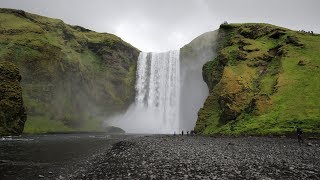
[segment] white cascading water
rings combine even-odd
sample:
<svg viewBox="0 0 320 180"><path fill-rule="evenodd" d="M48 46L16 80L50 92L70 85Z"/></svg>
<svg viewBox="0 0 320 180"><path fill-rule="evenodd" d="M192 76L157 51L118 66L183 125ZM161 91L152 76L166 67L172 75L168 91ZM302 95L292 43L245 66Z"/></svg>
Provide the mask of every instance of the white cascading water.
<svg viewBox="0 0 320 180"><path fill-rule="evenodd" d="M180 54L179 50L160 53L151 53L141 52L139 56L137 69L136 92L135 104L131 106L125 114L120 117L115 117L112 125L120 127L128 133L160 133L165 134L174 132L178 133L180 130L179 122L180 122L179 116L180 112L180 62L179 58Z"/></svg>
<svg viewBox="0 0 320 180"><path fill-rule="evenodd" d="M180 91L180 72L179 51L168 51L170 52L158 53L140 53L138 62L137 77L137 83L136 87L137 91L136 102L137 106L144 106L148 110L158 112L153 118L157 119L162 124L159 128L163 131L161 132L171 131L179 128L179 113Z"/></svg>

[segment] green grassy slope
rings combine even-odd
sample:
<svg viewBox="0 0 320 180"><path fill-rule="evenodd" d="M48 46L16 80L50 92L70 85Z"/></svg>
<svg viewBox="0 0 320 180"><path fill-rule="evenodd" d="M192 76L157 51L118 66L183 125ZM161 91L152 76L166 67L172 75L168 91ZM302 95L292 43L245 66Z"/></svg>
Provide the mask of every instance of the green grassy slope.
<svg viewBox="0 0 320 180"><path fill-rule="evenodd" d="M22 77L21 83L23 91L23 96L28 116L24 132L29 133L34 133L56 131L81 130L100 130L102 118L111 115L112 112L124 110L133 100L135 91L134 88L136 63L139 52L138 50L114 35L106 33L97 33L78 26L70 26L57 19L53 19L32 14L17 10L5 9L0 9L0 61L8 61L14 63L20 70Z"/></svg>
<svg viewBox="0 0 320 180"><path fill-rule="evenodd" d="M249 135L286 134L293 133L296 126L300 126L306 133L320 133L320 50L320 36L315 34L303 33L267 24L232 24L228 25L221 25L218 34L218 55L214 60L207 62L203 68L204 81L206 81L210 90L210 93L203 107L198 114L198 118L195 130L200 133L207 134L232 134L236 135L245 134Z"/></svg>

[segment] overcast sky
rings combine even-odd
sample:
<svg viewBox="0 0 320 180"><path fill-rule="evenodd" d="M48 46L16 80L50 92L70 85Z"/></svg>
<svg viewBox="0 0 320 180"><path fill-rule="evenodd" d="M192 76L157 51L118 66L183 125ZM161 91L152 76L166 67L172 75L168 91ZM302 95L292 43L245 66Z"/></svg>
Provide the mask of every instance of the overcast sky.
<svg viewBox="0 0 320 180"><path fill-rule="evenodd" d="M178 49L199 35L205 32L217 29L223 21L234 22L264 22L282 26L297 30L304 29L320 33L320 0L218 0L220 1L212 0L0 0L0 7L20 9L33 13L60 19L69 24L78 25L100 32L107 32L115 34L139 49L143 51L163 51L173 49Z"/></svg>

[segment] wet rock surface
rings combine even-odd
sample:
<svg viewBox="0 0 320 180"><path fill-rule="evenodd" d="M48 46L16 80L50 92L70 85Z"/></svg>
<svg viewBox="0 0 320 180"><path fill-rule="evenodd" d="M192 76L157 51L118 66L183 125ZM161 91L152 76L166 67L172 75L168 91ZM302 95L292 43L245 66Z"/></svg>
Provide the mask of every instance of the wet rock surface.
<svg viewBox="0 0 320 180"><path fill-rule="evenodd" d="M20 85L21 77L18 67L13 64L9 62L4 61L0 63L0 136L7 135L17 135L21 134L24 128L24 125L27 118L26 112L23 101L22 94L22 90Z"/></svg>
<svg viewBox="0 0 320 180"><path fill-rule="evenodd" d="M117 142L104 152L95 157L87 166L83 166L74 173L70 178L75 179L320 179L320 140L308 140L300 144L295 139L283 138L253 137L226 138L222 137L216 138L212 137L190 136L147 136L121 140Z"/></svg>
<svg viewBox="0 0 320 180"><path fill-rule="evenodd" d="M8 137L0 137L0 179L3 180L24 179L28 180L35 179L69 179L76 170L82 167L86 167L91 165L96 157L100 157L100 154L104 154L107 149L111 148L114 143L135 137L136 136L116 135L111 135L103 133L86 133L82 134L59 134L37 135L28 135Z"/></svg>

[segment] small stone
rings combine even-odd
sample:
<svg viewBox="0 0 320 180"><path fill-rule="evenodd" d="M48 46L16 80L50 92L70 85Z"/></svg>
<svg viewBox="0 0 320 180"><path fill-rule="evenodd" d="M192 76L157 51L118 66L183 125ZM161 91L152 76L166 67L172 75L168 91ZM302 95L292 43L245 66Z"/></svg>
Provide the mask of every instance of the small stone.
<svg viewBox="0 0 320 180"><path fill-rule="evenodd" d="M312 143L307 143L308 146L313 146Z"/></svg>
<svg viewBox="0 0 320 180"><path fill-rule="evenodd" d="M40 175L37 176L40 178L44 178L46 176Z"/></svg>
<svg viewBox="0 0 320 180"><path fill-rule="evenodd" d="M294 170L294 167L291 167L288 169L293 170Z"/></svg>
<svg viewBox="0 0 320 180"><path fill-rule="evenodd" d="M50 171L47 173L51 175L54 173Z"/></svg>
<svg viewBox="0 0 320 180"><path fill-rule="evenodd" d="M198 179L202 179L202 177L198 175L196 175L194 176Z"/></svg>
<svg viewBox="0 0 320 180"><path fill-rule="evenodd" d="M316 173L313 171L307 171L307 173L312 174Z"/></svg>

